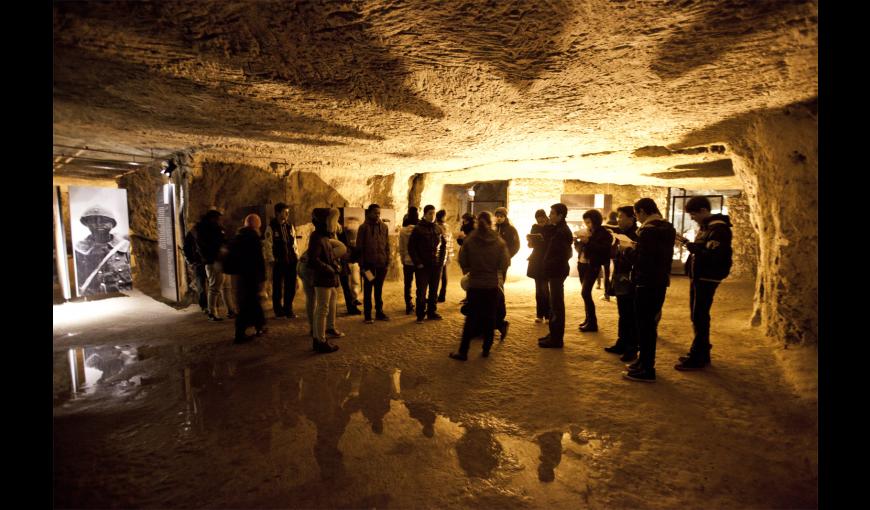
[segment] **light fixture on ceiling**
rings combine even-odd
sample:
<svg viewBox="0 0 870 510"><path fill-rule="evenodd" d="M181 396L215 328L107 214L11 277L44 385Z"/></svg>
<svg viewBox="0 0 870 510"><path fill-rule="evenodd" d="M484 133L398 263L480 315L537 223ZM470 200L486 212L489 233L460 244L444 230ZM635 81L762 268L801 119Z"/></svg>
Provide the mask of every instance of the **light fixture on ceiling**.
<svg viewBox="0 0 870 510"><path fill-rule="evenodd" d="M469 188L467 191L467 192L469 199L473 201L476 194L475 190L473 188Z"/></svg>
<svg viewBox="0 0 870 510"><path fill-rule="evenodd" d="M162 168L161 173L171 178L172 173L177 169L177 165L175 164L174 160L167 160L162 163Z"/></svg>

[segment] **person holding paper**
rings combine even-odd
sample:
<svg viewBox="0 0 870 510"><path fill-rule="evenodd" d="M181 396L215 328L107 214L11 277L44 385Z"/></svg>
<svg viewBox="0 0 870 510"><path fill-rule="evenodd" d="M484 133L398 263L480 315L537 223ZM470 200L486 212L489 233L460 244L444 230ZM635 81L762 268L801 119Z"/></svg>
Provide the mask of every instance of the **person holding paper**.
<svg viewBox="0 0 870 510"><path fill-rule="evenodd" d="M669 279L676 233L672 224L664 220L655 202L649 198L642 198L634 204L635 214L642 224L638 232L638 241L633 254L632 282L636 285L635 309L639 348L639 359L628 367L628 371L623 373L623 377L629 380L644 382L654 382L656 378L655 369L655 360L657 337L657 323L656 316L661 312L670 280Z"/></svg>
<svg viewBox="0 0 870 510"><path fill-rule="evenodd" d="M610 284L609 294L616 296L618 312L618 338L613 346L605 347L604 350L611 353L621 355L621 361L626 362L634 361L637 357L638 345L634 307L635 287L630 278L632 267L630 256L634 249L633 245L638 241L636 219L633 207L629 205L617 208L618 231L612 235L617 240L611 251L614 262L614 268Z"/></svg>
<svg viewBox="0 0 870 510"><path fill-rule="evenodd" d="M532 225L530 234L526 235L528 246L533 249L528 259L527 276L535 280L536 312L535 323L541 323L550 319L549 294L547 282L543 270L543 258L546 247L546 236L552 228L549 222L547 214L542 208L535 212L536 224Z"/></svg>
<svg viewBox="0 0 870 510"><path fill-rule="evenodd" d="M558 203L551 206L549 217L552 228L546 238L546 245L542 262L543 270L542 276L547 279L550 298L551 319L549 325L549 333L537 341L540 348L563 348L565 323L564 282L569 274L569 261L571 257L571 247L573 236L565 220L568 212L566 204Z"/></svg>
<svg viewBox="0 0 870 510"><path fill-rule="evenodd" d="M388 268L390 259L389 236L386 224L380 220L381 209L378 204L370 204L366 211L366 220L359 228L357 234L357 250L359 254L359 264L363 279L364 299L364 320L366 324L372 324L372 291L374 291L375 319L383 321L391 320L383 311L382 291Z"/></svg>
<svg viewBox="0 0 870 510"><path fill-rule="evenodd" d="M609 231L602 226L603 218L600 212L594 208L583 213L583 220L588 230L580 235L575 244L581 259L585 259L585 267L578 267L582 284L581 296L584 302L586 319L579 327L580 332L597 332L598 328L595 305L592 296L592 289L603 266L610 263L610 248L612 244L612 236ZM578 265L583 263L578 259Z"/></svg>
<svg viewBox="0 0 870 510"><path fill-rule="evenodd" d="M691 318L695 335L689 353L681 358L674 368L681 371L700 370L710 364L710 312L715 292L720 282L729 274L732 263L732 236L730 218L721 214L711 214L709 201L706 197L698 196L690 199L686 205L685 210L700 227L700 232L693 243L680 236L679 241L686 246L691 255L688 264L691 281L690 296Z"/></svg>

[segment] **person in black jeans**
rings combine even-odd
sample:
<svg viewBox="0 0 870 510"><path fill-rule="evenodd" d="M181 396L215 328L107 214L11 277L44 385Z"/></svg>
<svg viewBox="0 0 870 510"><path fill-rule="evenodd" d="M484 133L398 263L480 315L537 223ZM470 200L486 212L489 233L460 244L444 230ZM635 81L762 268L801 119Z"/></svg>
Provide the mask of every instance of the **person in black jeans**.
<svg viewBox="0 0 870 510"><path fill-rule="evenodd" d="M686 205L685 210L700 227L700 231L693 243L680 236L680 242L686 246L690 253L690 259L687 263L691 280L690 293L690 302L691 318L695 334L689 353L679 359L679 363L674 368L681 371L699 370L710 364L710 312L715 292L720 282L729 274L732 263L732 236L730 220L728 216L720 214L711 215L709 199L700 196L691 198Z"/></svg>
<svg viewBox="0 0 870 510"><path fill-rule="evenodd" d="M568 212L566 204L558 203L552 206L549 215L549 219L553 227L544 232L544 241L546 248L543 259L543 276L547 279L550 298L551 319L549 325L549 334L539 339L538 344L540 348L563 348L565 322L564 282L570 272L569 261L572 255L572 247L573 236L565 221Z"/></svg>
<svg viewBox="0 0 870 510"><path fill-rule="evenodd" d="M531 232L527 236L528 247L532 248L532 252L528 258L527 276L535 280L536 312L536 324L550 319L549 296L547 281L544 276L543 265L544 250L546 249L544 232L552 228L549 222L547 214L543 209L538 209L535 214L536 224L531 226Z"/></svg>
<svg viewBox="0 0 870 510"><path fill-rule="evenodd" d="M636 285L635 308L640 355L637 361L628 366L628 371L623 373L623 377L632 381L655 382L655 360L657 337L657 315L661 312L668 285L676 233L672 224L663 219L654 201L649 198L642 198L634 204L635 214L642 224L638 232L638 241L632 255L632 282Z"/></svg>
<svg viewBox="0 0 870 510"><path fill-rule="evenodd" d="M592 296L592 289L603 265L610 263L610 250L613 238L609 231L602 227L603 218L600 212L594 208L583 213L583 219L589 234L581 236L575 244L580 255L579 259L585 260L585 267L578 267L582 284L581 296L584 302L586 318L579 328L580 332L596 332L598 328L595 306Z"/></svg>
<svg viewBox="0 0 870 510"><path fill-rule="evenodd" d="M466 239L459 253L459 263L463 273L468 273L467 308L468 312L463 329L462 337L458 353L449 353L451 358L464 361L467 357L471 339L480 334L484 335L483 356L488 357L492 345L496 320L497 296L499 289L499 274L509 265L509 256L506 244L492 229L492 216L485 211L478 214L477 227Z"/></svg>
<svg viewBox="0 0 870 510"><path fill-rule="evenodd" d="M436 213L436 225L440 228L442 237L442 244L439 250L439 260L442 268L437 302L441 303L446 301L446 289L448 278L448 265L453 255L453 237L449 230L449 227L445 221L446 214L446 210L442 209Z"/></svg>
<svg viewBox="0 0 870 510"><path fill-rule="evenodd" d="M441 268L438 264L438 248L443 238L434 222L436 208L432 205L425 205L424 210L424 215L412 232L409 239L408 250L415 268L416 287L416 308L417 324L423 324L424 316L430 320L439 320L443 318L437 312L436 295L436 288Z"/></svg>
<svg viewBox="0 0 870 510"><path fill-rule="evenodd" d="M616 296L618 313L618 338L614 345L603 349L608 352L621 355L620 360L626 362L634 361L637 357L638 345L637 339L636 320L634 311L635 289L631 281L631 273L632 265L630 259L630 254L633 249L627 244L617 240L616 244L612 249L614 268L610 282L609 294ZM624 235L632 241L636 243L638 239L635 214L632 206L624 206L618 208L617 228L616 233Z"/></svg>
<svg viewBox="0 0 870 510"><path fill-rule="evenodd" d="M246 335L246 329L252 325L256 330L256 336L260 336L266 332L264 315L260 300L260 294L266 279L265 262L263 256L260 235L261 220L257 214L249 214L244 221L244 227L240 229L230 244L224 265L224 272L231 275L233 282L232 288L235 293L235 299L238 310L235 320L235 334L234 343L245 343L253 338Z"/></svg>
<svg viewBox="0 0 870 510"><path fill-rule="evenodd" d="M408 213L404 216L399 237L398 247L401 261L403 265L404 293L404 299L406 307L405 313L408 315L414 313L414 307L411 295L411 288L414 278L415 270L415 266L408 250L408 245L411 233L419 222L418 215L418 211L416 207L411 206Z"/></svg>
<svg viewBox="0 0 870 510"><path fill-rule="evenodd" d="M295 228L289 221L290 210L287 204L280 202L274 205L275 216L271 221L264 234L264 240L267 248L271 247L272 254L274 259L272 269L272 299L275 318L286 317L292 319L297 317L293 310L293 301L295 297L297 274L296 270L298 259L296 249Z"/></svg>
<svg viewBox="0 0 870 510"><path fill-rule="evenodd" d="M366 211L366 220L359 228L357 232L357 251L359 255L359 264L364 290L364 320L366 324L372 324L372 291L374 291L375 319L383 321L391 320L383 311L382 291L390 260L389 236L387 226L380 218L381 209L378 204L370 204Z"/></svg>

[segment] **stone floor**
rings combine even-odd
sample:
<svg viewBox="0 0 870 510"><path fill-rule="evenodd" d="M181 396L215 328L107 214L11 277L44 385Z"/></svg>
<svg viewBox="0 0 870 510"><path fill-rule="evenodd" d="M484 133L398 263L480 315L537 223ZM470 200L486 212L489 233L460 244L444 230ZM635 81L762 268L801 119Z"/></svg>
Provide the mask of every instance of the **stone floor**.
<svg viewBox="0 0 870 510"><path fill-rule="evenodd" d="M388 282L385 291L386 310L393 321L364 325L360 317L339 317L338 327L347 333L336 354L313 355L306 320L270 320L268 334L247 345L232 345L232 322L210 323L196 306L179 311L135 291L125 297L54 306L54 498L58 508L461 508L814 508L818 506L818 401L796 394L775 352L780 348L748 326L753 288L751 282L726 282L721 286L713 308L713 366L703 372L681 373L670 367L691 341L686 279L674 277L659 330L657 383L649 385L621 379L622 363L602 349L615 341L616 303L597 299L600 331L590 335L576 331L583 315L577 279L567 281L568 325L564 350L541 350L535 344L547 326L534 323L534 287L530 279L511 278L507 284L509 335L487 358L480 357L478 340L465 364L446 357L457 346L463 319L457 303L463 296L454 277L439 321L418 325L404 313L399 282Z"/></svg>

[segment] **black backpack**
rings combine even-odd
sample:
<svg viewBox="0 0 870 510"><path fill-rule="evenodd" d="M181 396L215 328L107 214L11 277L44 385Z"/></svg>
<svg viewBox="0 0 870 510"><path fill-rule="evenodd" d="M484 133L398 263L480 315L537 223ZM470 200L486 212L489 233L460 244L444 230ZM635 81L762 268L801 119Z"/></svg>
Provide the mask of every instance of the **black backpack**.
<svg viewBox="0 0 870 510"><path fill-rule="evenodd" d="M195 231L192 229L187 232L184 238L183 247L183 253L186 260L189 264L198 264L203 262L197 247Z"/></svg>

